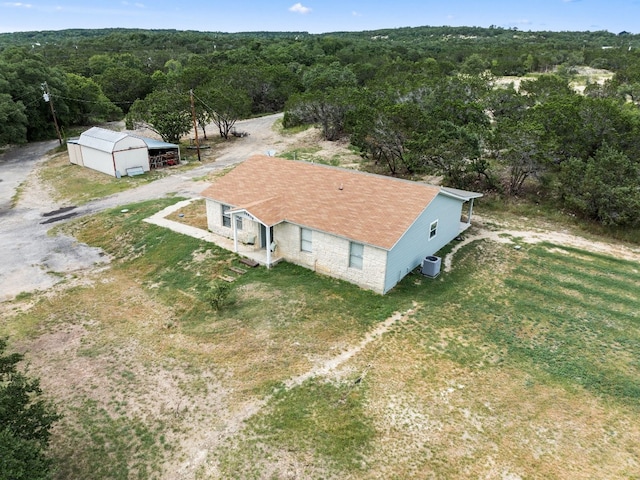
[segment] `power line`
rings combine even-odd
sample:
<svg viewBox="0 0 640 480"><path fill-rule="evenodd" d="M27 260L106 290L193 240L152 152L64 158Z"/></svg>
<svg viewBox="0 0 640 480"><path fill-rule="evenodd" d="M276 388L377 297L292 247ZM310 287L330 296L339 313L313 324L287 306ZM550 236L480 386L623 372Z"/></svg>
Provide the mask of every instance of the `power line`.
<svg viewBox="0 0 640 480"><path fill-rule="evenodd" d="M212 112L216 111L212 108L206 103L201 99L194 94L196 93L193 93L193 95L199 102L203 104L208 111Z"/></svg>
<svg viewBox="0 0 640 480"><path fill-rule="evenodd" d="M91 103L98 104L103 103L103 102L96 100L91 100L79 99L56 94L55 97L58 98L72 101L82 103ZM130 105L134 103L135 102L129 101L120 101L116 102L109 99L105 96L106 99L111 103L115 104Z"/></svg>

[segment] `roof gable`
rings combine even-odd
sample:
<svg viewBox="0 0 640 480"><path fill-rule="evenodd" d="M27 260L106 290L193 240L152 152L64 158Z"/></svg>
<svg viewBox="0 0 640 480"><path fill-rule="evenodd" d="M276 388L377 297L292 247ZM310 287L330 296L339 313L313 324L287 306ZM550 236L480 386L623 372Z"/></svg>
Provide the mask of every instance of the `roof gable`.
<svg viewBox="0 0 640 480"><path fill-rule="evenodd" d="M440 192L440 187L388 177L310 163L265 156L252 156L225 175L216 179L210 187L203 191L202 196L230 205L239 210L245 210L267 225L273 225L285 221L347 238L355 241L390 249Z"/></svg>
<svg viewBox="0 0 640 480"><path fill-rule="evenodd" d="M118 132L98 127L93 127L81 134L77 142L79 145L88 147L105 152L113 152L118 149L122 149L146 147L145 141L138 137L133 136L125 132ZM124 140L126 145L119 146Z"/></svg>

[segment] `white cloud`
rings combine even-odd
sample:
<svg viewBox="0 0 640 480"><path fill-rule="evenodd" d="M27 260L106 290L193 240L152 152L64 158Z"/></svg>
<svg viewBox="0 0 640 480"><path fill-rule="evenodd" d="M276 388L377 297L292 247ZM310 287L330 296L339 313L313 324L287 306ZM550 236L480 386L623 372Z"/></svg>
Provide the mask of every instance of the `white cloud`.
<svg viewBox="0 0 640 480"><path fill-rule="evenodd" d="M352 14L352 16L357 17L361 17L362 15L362 14L356 11L353 11Z"/></svg>
<svg viewBox="0 0 640 480"><path fill-rule="evenodd" d="M308 7L303 6L301 3L297 3L295 4L289 8L289 11L297 13L304 14L310 13L312 9Z"/></svg>
<svg viewBox="0 0 640 480"><path fill-rule="evenodd" d="M24 8L32 8L33 6L32 4L28 4L19 2L9 2L1 4L5 7Z"/></svg>

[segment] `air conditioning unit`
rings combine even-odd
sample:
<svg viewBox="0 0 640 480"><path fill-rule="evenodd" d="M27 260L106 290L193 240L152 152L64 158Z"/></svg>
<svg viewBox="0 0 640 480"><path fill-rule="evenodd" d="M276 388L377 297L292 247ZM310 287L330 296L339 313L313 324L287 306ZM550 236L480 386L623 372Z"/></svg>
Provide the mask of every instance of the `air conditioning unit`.
<svg viewBox="0 0 640 480"><path fill-rule="evenodd" d="M436 256L427 256L423 261L421 271L422 275L432 278L436 277L440 274L441 262L441 258Z"/></svg>

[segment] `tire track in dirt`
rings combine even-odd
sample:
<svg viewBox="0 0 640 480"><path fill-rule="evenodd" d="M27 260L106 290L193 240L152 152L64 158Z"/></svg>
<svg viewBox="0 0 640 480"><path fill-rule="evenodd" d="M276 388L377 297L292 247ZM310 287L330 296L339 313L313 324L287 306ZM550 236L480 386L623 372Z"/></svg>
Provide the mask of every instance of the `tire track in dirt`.
<svg viewBox="0 0 640 480"><path fill-rule="evenodd" d="M488 230L480 226L478 233L469 236L457 244L453 248L445 257L443 270L447 273L451 271L454 256L461 248L475 241L482 240L489 240L503 244L515 244L519 242L531 244L547 242L563 246L573 247L593 253L607 255L631 261L640 262L640 248L634 248L620 244L599 242L575 235L562 232L552 232L512 229Z"/></svg>
<svg viewBox="0 0 640 480"><path fill-rule="evenodd" d="M328 376L340 366L348 361L386 333L395 325L412 317L419 309L419 305L415 301L413 307L405 312L396 312L366 334L360 342L336 356L317 364L305 373L288 379L284 383L286 389L291 389L301 385L311 378ZM200 469L207 461L208 454L226 440L240 432L245 422L258 413L268 404L272 396L267 396L261 399L245 404L236 414L228 418L223 429L212 433L206 438L201 447L195 454L190 461L184 464L181 473L183 478ZM217 479L220 473L217 465L209 463L206 474Z"/></svg>

